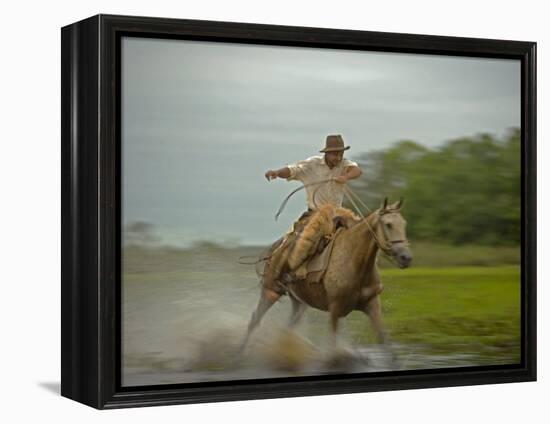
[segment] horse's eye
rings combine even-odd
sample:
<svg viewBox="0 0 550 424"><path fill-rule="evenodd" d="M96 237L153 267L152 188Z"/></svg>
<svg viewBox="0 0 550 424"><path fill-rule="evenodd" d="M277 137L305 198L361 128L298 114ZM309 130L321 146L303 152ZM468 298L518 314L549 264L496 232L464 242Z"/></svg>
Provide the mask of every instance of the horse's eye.
<svg viewBox="0 0 550 424"><path fill-rule="evenodd" d="M389 229L393 228L392 227L391 223L386 223L386 227Z"/></svg>

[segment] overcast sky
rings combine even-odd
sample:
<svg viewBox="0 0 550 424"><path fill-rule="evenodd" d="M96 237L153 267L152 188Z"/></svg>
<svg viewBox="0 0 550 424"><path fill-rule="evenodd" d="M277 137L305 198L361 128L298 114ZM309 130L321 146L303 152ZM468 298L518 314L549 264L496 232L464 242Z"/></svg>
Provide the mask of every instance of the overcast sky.
<svg viewBox="0 0 550 424"><path fill-rule="evenodd" d="M302 193L293 197L279 221L274 222L274 215L284 197L300 183L281 180L266 182L264 172L319 153L327 134L341 134L351 147L345 156L353 160L356 154L384 148L399 140L408 139L429 146L437 146L448 140L484 132L502 136L510 127L520 127L520 61L511 60L383 53L136 38L128 37L122 42L122 104L123 222L146 221L153 224L164 243L185 246L197 240L251 244L266 244L278 238L305 208L305 198Z"/></svg>

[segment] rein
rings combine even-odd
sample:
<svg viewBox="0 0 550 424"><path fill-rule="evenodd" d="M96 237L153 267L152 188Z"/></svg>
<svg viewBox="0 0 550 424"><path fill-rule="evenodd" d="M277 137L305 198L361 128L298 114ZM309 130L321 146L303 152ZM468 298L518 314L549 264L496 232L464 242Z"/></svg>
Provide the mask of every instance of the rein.
<svg viewBox="0 0 550 424"><path fill-rule="evenodd" d="M407 240L386 240L386 246L381 242L356 203L354 198L368 211L372 213L373 211L361 200L359 196L355 193L344 183L344 193L362 219L362 222L364 222L380 250L386 255L389 260L395 264L397 264L391 252L391 245L398 243L407 243ZM275 220L277 220L291 197L297 192L309 186L318 185L335 181L331 178L304 185L294 190L285 198L275 216ZM316 204L315 200L316 194L320 187L320 186L315 189L313 196L313 202ZM393 213L390 211L380 213L381 216L385 213ZM384 228L381 229L384 233Z"/></svg>
<svg viewBox="0 0 550 424"><path fill-rule="evenodd" d="M361 204L368 212L373 213L373 212L360 198L351 188L344 184L343 190L345 195L361 218L361 222L366 225L373 239L380 250L391 263L398 265L391 251L391 245L398 243L408 243L408 240L385 240L385 247L379 239L367 219L362 213L355 200ZM310 186L323 184L334 181L334 179L327 179L303 185L294 190L284 199L275 216L275 221L280 216L289 200L295 193ZM270 259L271 255L267 256L263 256L259 258L255 256L242 256L237 259L237 263L245 265L256 265L259 263ZM313 192L313 201L316 205L315 196L320 186ZM249 258L255 258L254 262L244 262L243 259L247 259ZM395 213L391 211L380 211L379 216L387 213ZM385 231L383 227L382 230L385 236Z"/></svg>
<svg viewBox="0 0 550 424"><path fill-rule="evenodd" d="M354 201L353 196L368 211L372 213L372 212L368 206L362 202L358 195L351 190L346 184L344 187L344 193L362 219L361 222L365 223L367 227L378 247L389 261L396 265L398 265L396 261L391 252L391 245L398 243L407 243L407 240L386 240L387 245L385 246L381 243L376 234L367 220L367 218L362 214L360 209ZM385 212L381 212L378 214L382 215L388 213L394 213L390 211ZM382 230L385 233L384 227Z"/></svg>
<svg viewBox="0 0 550 424"><path fill-rule="evenodd" d="M361 218L361 222L365 223L374 241L380 250L387 257L385 258L397 265L397 263L394 258L391 252L391 247L385 246L382 245L375 232L367 220L367 217L362 214L361 211L353 199L354 196L368 211L372 213L368 206L364 204L357 194L352 191L346 184L344 187L344 193L355 209ZM390 244L397 243L398 241L393 242L389 241Z"/></svg>
<svg viewBox="0 0 550 424"><path fill-rule="evenodd" d="M369 213L373 212L347 184L344 184L343 191L348 199L364 222L378 247L382 251L386 258L396 265L398 265L391 251L391 245L398 243L408 243L408 240L386 240L384 244L379 240L371 226L355 202L356 199ZM314 191L312 198L313 198L313 203L316 204L315 200L317 192L321 186L320 185L326 183L334 181L334 179L328 179L304 185L292 191L285 199L281 205L275 217L276 221L291 197L298 191L313 185L319 185ZM381 211L380 215L387 213L393 213L390 211ZM385 234L384 227L381 231Z"/></svg>

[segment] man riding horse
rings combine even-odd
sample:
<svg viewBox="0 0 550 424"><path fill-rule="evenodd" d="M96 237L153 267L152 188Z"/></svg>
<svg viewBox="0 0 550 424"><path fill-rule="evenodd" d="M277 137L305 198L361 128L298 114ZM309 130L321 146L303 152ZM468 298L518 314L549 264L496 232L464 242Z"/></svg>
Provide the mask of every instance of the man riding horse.
<svg viewBox="0 0 550 424"><path fill-rule="evenodd" d="M296 238L304 229L312 215L341 207L344 195L344 185L348 181L359 177L363 173L356 163L344 158L344 151L351 147L344 145L344 141L341 135L328 135L326 141L326 147L319 152L325 155L317 155L276 170L269 170L264 174L268 181L279 178L302 181L306 190L308 208L294 224L292 230L274 244L271 249L271 254L264 273L264 288L269 291L273 291L273 296L279 297L286 290L280 280L289 276L284 273L294 269L296 265L289 267L289 257L292 261L291 251L294 246ZM298 262L304 259L300 258Z"/></svg>
<svg viewBox="0 0 550 424"><path fill-rule="evenodd" d="M266 179L284 178L302 181L307 191L308 209L294 224L292 229L271 247L264 269L261 293L256 307L250 319L247 330L240 347L240 353L244 352L253 331L259 324L263 316L282 295L287 294L293 304L288 327L295 327L308 306L329 313L334 345L336 346L339 319L354 311L361 311L368 315L380 343L387 344L386 334L382 322L382 306L380 298L383 288L377 265L377 257L380 250L401 268L407 268L413 260L406 234L406 222L400 212L403 202L389 203L386 197L381 207L373 211L366 217L357 218L351 211L341 207L344 193L349 194L344 182L361 176L361 171L355 163L343 158L343 152L348 149L340 135L327 136L326 148L321 151L325 156L316 156L275 171L266 171ZM306 279L302 278L297 267L303 257L296 259L294 253L311 230L321 229L325 236L339 227L338 222L343 216L346 229L337 231L320 257L328 258L318 273L307 268ZM311 243L313 255L325 247L324 243ZM328 226L311 228L320 219ZM316 275L318 280L309 279Z"/></svg>

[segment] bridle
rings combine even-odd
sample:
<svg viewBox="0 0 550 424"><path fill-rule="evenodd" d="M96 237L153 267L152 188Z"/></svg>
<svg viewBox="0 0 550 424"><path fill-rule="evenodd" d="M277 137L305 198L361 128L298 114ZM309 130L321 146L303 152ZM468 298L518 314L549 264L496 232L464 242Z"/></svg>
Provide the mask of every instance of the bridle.
<svg viewBox="0 0 550 424"><path fill-rule="evenodd" d="M407 239L403 239L389 240L383 223L381 226L384 239L384 244L379 240L376 233L368 221L366 217L362 214L360 209L354 200L354 196L358 202L360 202L365 209L372 213L377 213L380 217L387 214L398 213L398 210L394 209L382 209L378 211L371 211L361 200L358 195L351 190L346 184L344 187L344 193L361 218L361 222L366 224L370 233L378 247L387 257L391 261L396 264L392 247L396 244L401 243L408 245L409 243Z"/></svg>
<svg viewBox="0 0 550 424"><path fill-rule="evenodd" d="M393 257L393 253L392 249L393 245L401 243L408 245L409 243L407 239L403 239L389 240L386 231L385 227L382 222L381 228L384 235L386 245L382 246L380 242L375 237L375 241L377 242L379 249L389 256ZM398 213L398 210L380 210L378 213L380 216L393 213ZM374 232L369 224L369 228L374 238L375 236ZM365 220L366 222L366 217Z"/></svg>

